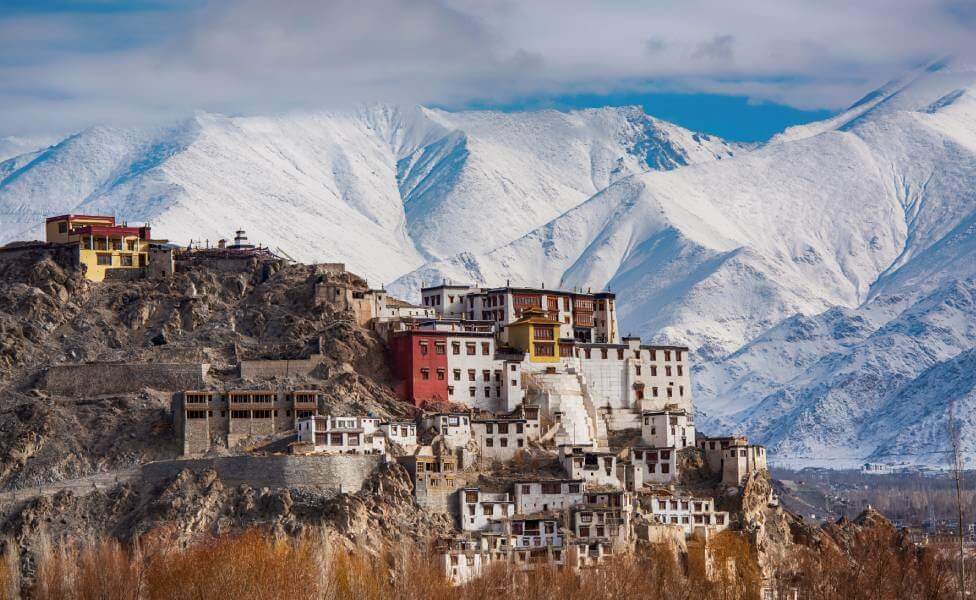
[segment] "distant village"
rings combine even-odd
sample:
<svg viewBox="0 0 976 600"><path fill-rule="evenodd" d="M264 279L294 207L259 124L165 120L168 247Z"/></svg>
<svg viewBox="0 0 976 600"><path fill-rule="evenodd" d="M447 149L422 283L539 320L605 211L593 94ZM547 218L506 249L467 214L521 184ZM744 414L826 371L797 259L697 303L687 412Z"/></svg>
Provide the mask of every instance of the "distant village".
<svg viewBox="0 0 976 600"><path fill-rule="evenodd" d="M700 494L684 483L686 474L710 478L713 489L738 490L767 468L766 450L742 437L709 437L695 428L690 349L680 346L644 344L638 337L620 335L616 295L610 291L564 290L526 284L490 287L444 282L421 288L419 306L393 298L384 289L359 289L325 276L315 285L314 302L345 312L358 325L370 329L385 342L399 398L413 409L414 419L384 419L371 414L321 414L320 409L331 404L314 386L283 386L280 382L311 373L317 357L240 361L241 380L277 382L273 385L243 389L185 389L172 395L173 424L186 458L209 456L217 451L246 453L259 439L284 439L287 454L296 457L372 457L378 462L399 463L409 473L418 505L453 516L457 535L440 541L436 549L446 576L458 584L470 580L495 561L509 561L529 569L542 564L585 569L641 543L670 543L709 562L708 538L731 525L730 512L718 509L719 498ZM93 282L171 276L181 263L275 259L273 252L249 243L243 230L233 240L182 248L151 237L150 226L131 227L108 216L63 215L46 219L46 245L65 250L67 258ZM346 267L335 263L326 269L342 273ZM777 498L771 494L764 500L774 506Z"/></svg>

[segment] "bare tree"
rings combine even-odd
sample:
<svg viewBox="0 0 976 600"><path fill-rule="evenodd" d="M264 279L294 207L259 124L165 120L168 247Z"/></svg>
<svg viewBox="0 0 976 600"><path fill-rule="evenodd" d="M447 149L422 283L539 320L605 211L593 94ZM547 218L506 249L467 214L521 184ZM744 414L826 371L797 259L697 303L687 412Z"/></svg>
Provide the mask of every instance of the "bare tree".
<svg viewBox="0 0 976 600"><path fill-rule="evenodd" d="M955 481L959 553L959 581L960 597L966 599L965 584L965 569L963 508L961 486L961 476L963 465L960 438L960 427L955 418L955 401L949 403L948 426L952 451L951 455L953 475Z"/></svg>

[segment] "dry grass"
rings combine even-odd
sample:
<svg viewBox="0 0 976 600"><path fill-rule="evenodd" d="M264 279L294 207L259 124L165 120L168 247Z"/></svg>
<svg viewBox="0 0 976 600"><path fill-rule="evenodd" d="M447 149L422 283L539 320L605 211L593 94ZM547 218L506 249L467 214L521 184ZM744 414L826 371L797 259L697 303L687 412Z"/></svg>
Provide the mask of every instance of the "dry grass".
<svg viewBox="0 0 976 600"><path fill-rule="evenodd" d="M578 600L603 597L609 600L692 598L699 600L752 600L759 597L759 574L746 539L730 532L713 538L711 558L707 563L693 551L681 562L667 549L651 549L634 556L618 557L600 568L581 571L546 569L525 572L512 565L496 564L477 579L461 587L454 587L442 576L430 549L406 543L377 552L362 549L334 548L322 539L309 537L283 541L252 530L240 535L219 537L186 549L169 549L161 544L142 543L143 552L125 549L113 541L90 542L71 547L53 547L42 540L38 545L36 578L23 596L40 600L155 599L198 600L214 598L244 599L311 598L330 600L374 599L433 600ZM795 588L804 599L930 599L950 597L955 593L950 563L936 553L904 549L894 540L873 534L860 537L844 553L830 547L818 552L800 548L783 567L782 592ZM8 555L0 564L0 600L18 598L17 558Z"/></svg>

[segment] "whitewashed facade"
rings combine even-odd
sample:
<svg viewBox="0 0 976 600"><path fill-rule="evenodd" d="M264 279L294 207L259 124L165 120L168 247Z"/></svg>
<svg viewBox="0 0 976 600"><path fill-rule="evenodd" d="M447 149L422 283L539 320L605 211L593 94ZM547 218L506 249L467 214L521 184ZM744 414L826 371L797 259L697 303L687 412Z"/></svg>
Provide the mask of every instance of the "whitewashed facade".
<svg viewBox="0 0 976 600"><path fill-rule="evenodd" d="M561 480L531 480L517 481L514 486L514 495L517 514L524 515L542 512L565 510L582 502L583 496L583 480L559 479Z"/></svg>
<svg viewBox="0 0 976 600"><path fill-rule="evenodd" d="M515 502L509 493L491 493L483 492L478 488L469 488L458 489L458 499L460 507L460 521L462 531L490 531L499 532L503 531L503 524L505 520L515 516Z"/></svg>

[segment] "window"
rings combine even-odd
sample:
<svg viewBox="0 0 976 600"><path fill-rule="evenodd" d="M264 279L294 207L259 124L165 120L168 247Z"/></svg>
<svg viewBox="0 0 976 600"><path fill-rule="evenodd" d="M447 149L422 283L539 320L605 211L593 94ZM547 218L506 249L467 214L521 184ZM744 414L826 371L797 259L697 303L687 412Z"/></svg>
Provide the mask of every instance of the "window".
<svg viewBox="0 0 976 600"><path fill-rule="evenodd" d="M120 258L122 266L129 266L129 267L133 266L133 255L121 255Z"/></svg>
<svg viewBox="0 0 976 600"><path fill-rule="evenodd" d="M658 388L656 387L652 387L652 397L658 397Z"/></svg>
<svg viewBox="0 0 976 600"><path fill-rule="evenodd" d="M68 225L67 221L63 221L58 223L58 229L59 233L66 233Z"/></svg>
<svg viewBox="0 0 976 600"><path fill-rule="evenodd" d="M522 447L524 446L524 441L522 438L518 438L517 441L517 447L521 448Z"/></svg>
<svg viewBox="0 0 976 600"><path fill-rule="evenodd" d="M500 441L500 446L503 447L507 447L508 445L508 439L506 438L501 438Z"/></svg>
<svg viewBox="0 0 976 600"><path fill-rule="evenodd" d="M684 395L684 388L683 386L679 386L679 396L683 397Z"/></svg>
<svg viewBox="0 0 976 600"><path fill-rule="evenodd" d="M470 342L466 343L466 354L469 355L475 355L476 353L476 346L474 342Z"/></svg>
<svg viewBox="0 0 976 600"><path fill-rule="evenodd" d="M678 376L682 376L683 374L683 367L680 365L679 364L676 368L677 370L677 374Z"/></svg>
<svg viewBox="0 0 976 600"><path fill-rule="evenodd" d="M617 349L617 356L618 360L623 360L624 358L624 350L622 349Z"/></svg>
<svg viewBox="0 0 976 600"><path fill-rule="evenodd" d="M445 370L441 368L437 368L437 380L443 381L445 378Z"/></svg>
<svg viewBox="0 0 976 600"><path fill-rule="evenodd" d="M490 448L492 448L494 444L492 443L494 442L493 438L486 438L485 441L485 447Z"/></svg>
<svg viewBox="0 0 976 600"><path fill-rule="evenodd" d="M510 370L514 372L517 368L515 364L513 364L510 366Z"/></svg>
<svg viewBox="0 0 976 600"><path fill-rule="evenodd" d="M568 493L579 493L580 489L580 485L576 483L572 484L568 484Z"/></svg>
<svg viewBox="0 0 976 600"><path fill-rule="evenodd" d="M491 389L490 387L486 387L484 388L485 396L486 398L491 396Z"/></svg>
<svg viewBox="0 0 976 600"><path fill-rule="evenodd" d="M512 379L511 382L511 386L515 387L516 385L517 387L517 381L514 379Z"/></svg>
<svg viewBox="0 0 976 600"><path fill-rule="evenodd" d="M497 383L501 381L501 371L499 370L495 370L494 373L494 379Z"/></svg>
<svg viewBox="0 0 976 600"><path fill-rule="evenodd" d="M521 492L524 496L531 493L531 489L529 485L522 485L521 488Z"/></svg>
<svg viewBox="0 0 976 600"><path fill-rule="evenodd" d="M653 365L649 368L651 368L651 373L650 373L652 377L656 377L657 375L657 367Z"/></svg>
<svg viewBox="0 0 976 600"><path fill-rule="evenodd" d="M508 434L509 432L509 424L507 423L499 423L498 426L498 432L501 434Z"/></svg>
<svg viewBox="0 0 976 600"><path fill-rule="evenodd" d="M422 368L420 369L421 375L421 379L424 380L429 380L430 376L430 373L428 368Z"/></svg>
<svg viewBox="0 0 976 600"><path fill-rule="evenodd" d="M483 507L483 514L486 516L493 516L493 505L489 504L485 504Z"/></svg>
<svg viewBox="0 0 976 600"><path fill-rule="evenodd" d="M112 262L112 256L109 254L97 254L97 264L103 266L111 266Z"/></svg>
<svg viewBox="0 0 976 600"><path fill-rule="evenodd" d="M544 494L551 495L560 493L560 485L557 481L553 483L542 483L542 493Z"/></svg>
<svg viewBox="0 0 976 600"><path fill-rule="evenodd" d="M482 342L481 345L482 355L488 355L490 351L490 343L488 342Z"/></svg>
<svg viewBox="0 0 976 600"><path fill-rule="evenodd" d="M348 434L347 439L347 445L352 446L359 446L359 434Z"/></svg>
<svg viewBox="0 0 976 600"><path fill-rule="evenodd" d="M665 350L664 353L664 358L665 362L670 362L671 358L671 353L669 350Z"/></svg>
<svg viewBox="0 0 976 600"><path fill-rule="evenodd" d="M331 433L330 436L330 445L335 446L343 446L343 434L339 433Z"/></svg>
<svg viewBox="0 0 976 600"><path fill-rule="evenodd" d="M677 361L681 361L682 359L682 352L679 350L678 349L675 353L675 360Z"/></svg>
<svg viewBox="0 0 976 600"><path fill-rule="evenodd" d="M476 388L474 387L470 387L469 390L469 395L472 399L473 398L476 396Z"/></svg>
<svg viewBox="0 0 976 600"><path fill-rule="evenodd" d="M446 342L435 342L435 354L442 355L446 354Z"/></svg>
<svg viewBox="0 0 976 600"><path fill-rule="evenodd" d="M601 348L601 359L607 359L608 357L608 349L604 348Z"/></svg>
<svg viewBox="0 0 976 600"><path fill-rule="evenodd" d="M522 423L517 423L516 426L516 433L522 434L524 431L524 427Z"/></svg>
<svg viewBox="0 0 976 600"><path fill-rule="evenodd" d="M475 370L473 369L468 369L468 380L471 381L475 381L476 379Z"/></svg>
<svg viewBox="0 0 976 600"><path fill-rule="evenodd" d="M670 366L666 366L665 369L665 376L667 377L671 377L672 375L672 369Z"/></svg>
<svg viewBox="0 0 976 600"><path fill-rule="evenodd" d="M448 393L449 395L453 395L454 393L454 386L448 386Z"/></svg>
<svg viewBox="0 0 976 600"><path fill-rule="evenodd" d="M636 367L636 374L637 376L641 376L641 367L642 366L638 365Z"/></svg>
<svg viewBox="0 0 976 600"><path fill-rule="evenodd" d="M419 345L421 355L424 356L428 355L429 349L428 344L426 341L422 341Z"/></svg>
<svg viewBox="0 0 976 600"><path fill-rule="evenodd" d="M461 377L461 370L459 369L453 369L453 377L454 381L459 381Z"/></svg>
<svg viewBox="0 0 976 600"><path fill-rule="evenodd" d="M460 342L452 342L452 352L455 356L460 354Z"/></svg>
<svg viewBox="0 0 976 600"><path fill-rule="evenodd" d="M585 348L584 351L584 355L586 359L590 359L591 357L591 351L589 348Z"/></svg>
<svg viewBox="0 0 976 600"><path fill-rule="evenodd" d="M484 370L482 371L483 381L486 382L490 382L490 371L488 370Z"/></svg>
<svg viewBox="0 0 976 600"><path fill-rule="evenodd" d="M673 388L669 387L667 389L667 396L668 398L672 398L673 394Z"/></svg>

